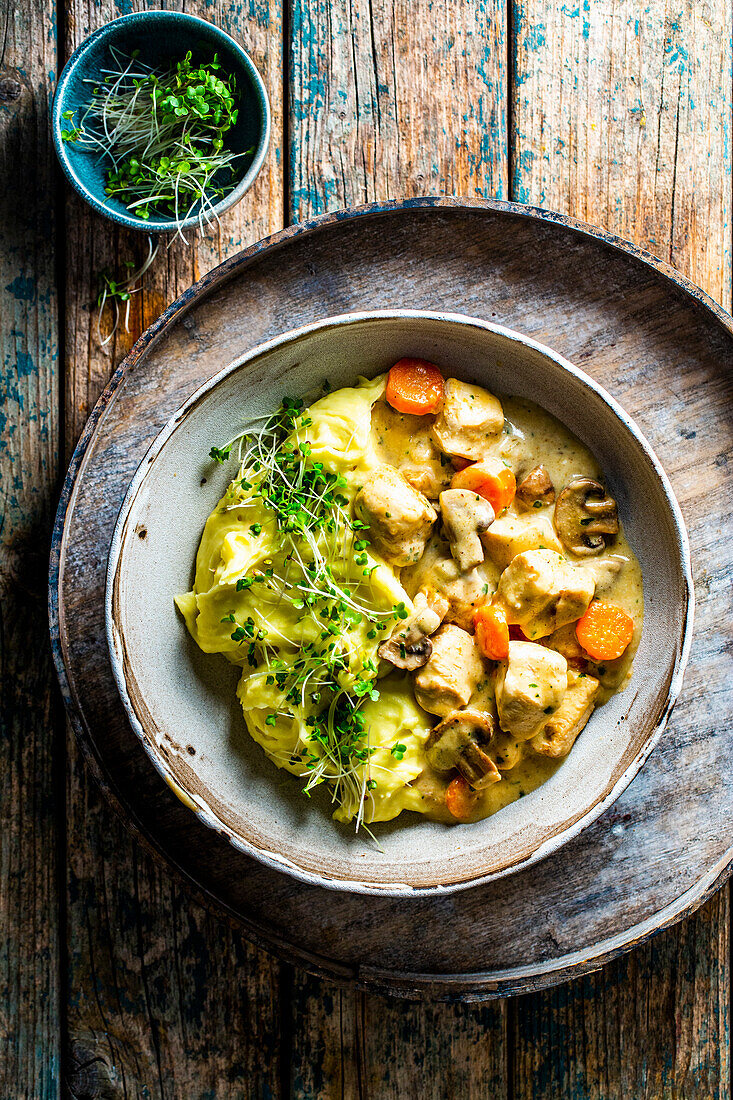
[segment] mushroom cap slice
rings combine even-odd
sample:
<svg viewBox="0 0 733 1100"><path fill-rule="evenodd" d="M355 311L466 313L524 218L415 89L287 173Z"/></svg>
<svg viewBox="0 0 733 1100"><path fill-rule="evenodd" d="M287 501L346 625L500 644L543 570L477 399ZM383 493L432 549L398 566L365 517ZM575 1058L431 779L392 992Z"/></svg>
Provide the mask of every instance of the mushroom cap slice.
<svg viewBox="0 0 733 1100"><path fill-rule="evenodd" d="M490 713L472 709L455 710L432 730L425 744L425 753L429 764L437 771L449 771L456 768L474 789L482 789L500 780L501 776L494 762L485 751L494 736L496 729L495 720Z"/></svg>
<svg viewBox="0 0 733 1100"><path fill-rule="evenodd" d="M555 500L555 490L549 472L544 465L540 464L527 473L517 486L516 496L526 507L533 507L537 501L544 504L552 504Z"/></svg>
<svg viewBox="0 0 733 1100"><path fill-rule="evenodd" d="M480 538L481 534L488 530L495 518L494 509L488 500L473 491L465 489L450 489L441 493L439 500L444 529L450 545L451 554L463 573L484 561L484 548Z"/></svg>
<svg viewBox="0 0 733 1100"><path fill-rule="evenodd" d="M390 662L396 667L412 671L425 666L432 653L432 645L429 638L439 627L448 610L448 601L437 595L433 599L431 594L420 591L415 597L413 605L414 609L410 618L400 624L390 637L377 648L379 657Z"/></svg>
<svg viewBox="0 0 733 1100"><path fill-rule="evenodd" d="M564 546L572 553L578 556L589 556L599 554L605 549L607 536L614 536L619 532L618 510L616 502L599 482L585 476L574 480L560 492L555 505L554 518L556 530Z"/></svg>
<svg viewBox="0 0 733 1100"><path fill-rule="evenodd" d="M407 632L396 633L378 647L378 656L388 661L398 668L413 671L424 666L432 655L432 644L429 638L417 628L413 628Z"/></svg>

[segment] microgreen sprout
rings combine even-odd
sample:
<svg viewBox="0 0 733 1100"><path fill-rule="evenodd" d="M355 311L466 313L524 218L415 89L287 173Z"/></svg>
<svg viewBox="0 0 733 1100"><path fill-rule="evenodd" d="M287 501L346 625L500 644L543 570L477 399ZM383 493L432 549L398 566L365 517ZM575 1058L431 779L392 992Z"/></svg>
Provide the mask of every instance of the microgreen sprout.
<svg viewBox="0 0 733 1100"><path fill-rule="evenodd" d="M234 626L230 639L242 646L253 677L264 678L265 684L275 690L278 702L264 720L267 726L275 726L279 717L298 720L304 731L289 764L302 763L306 795L322 784L329 784L334 802L346 806L360 828L366 804L377 783L371 772L372 745L363 705L379 699L376 645L371 657L354 631L368 623L367 638L372 641L409 614L403 601L391 606L371 588L370 577L381 564L370 556L368 526L354 515L347 478L314 457L307 430L312 422L301 399L285 398L277 413L266 419L257 434L240 436L210 450L210 457L219 463L236 456L240 468L220 506L222 513L235 508L253 537L276 535L283 562L275 568L270 559L236 579L236 592L246 592L261 584L264 590L252 593L251 614L244 622L232 611L221 620ZM287 601L297 613L303 639L296 654L292 655L292 640L279 634L267 617L268 608ZM407 748L399 742L391 752L400 761ZM273 519L272 527L261 522L263 506ZM256 510L255 522L247 523L247 509ZM291 652L282 657L278 637Z"/></svg>
<svg viewBox="0 0 733 1100"><path fill-rule="evenodd" d="M229 460L231 454L232 444L229 444L222 448L214 446L210 449L209 456L218 463L222 464Z"/></svg>
<svg viewBox="0 0 733 1100"><path fill-rule="evenodd" d="M100 288L97 299L97 332L101 347L106 347L113 338L119 326L121 317L121 304L124 304L124 331L129 333L130 304L132 295L140 291L141 286L135 286L152 264L157 254L159 245L153 243L152 237L148 237L148 253L140 267L135 271L133 261L128 261L125 265L128 270L127 278L119 281L107 268L98 275ZM109 302L113 308L113 323L107 335L102 337L101 322L105 307Z"/></svg>
<svg viewBox="0 0 733 1100"><path fill-rule="evenodd" d="M196 213L201 230L215 218L214 201L224 197L234 184L234 169L237 159L252 152L236 154L225 149L225 136L237 122L239 94L234 76L224 74L216 54L211 61L194 66L190 50L183 59L158 70L142 62L136 50L128 56L112 47L110 67L102 70L102 80L86 80L91 87L91 100L77 122L73 112L65 112L62 139L104 159L106 170L106 195L119 199L130 212L144 221L156 215L173 218L181 236L181 222Z"/></svg>

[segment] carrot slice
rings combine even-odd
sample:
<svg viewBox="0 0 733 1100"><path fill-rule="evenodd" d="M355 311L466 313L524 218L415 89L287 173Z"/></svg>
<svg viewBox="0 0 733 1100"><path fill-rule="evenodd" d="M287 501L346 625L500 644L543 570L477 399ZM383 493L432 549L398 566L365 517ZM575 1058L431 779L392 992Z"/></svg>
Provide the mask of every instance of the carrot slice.
<svg viewBox="0 0 733 1100"><path fill-rule="evenodd" d="M403 358L394 365L389 371L386 388L386 401L399 412L416 415L423 415L437 412L441 405L443 397L444 382L441 372L436 365L421 359Z"/></svg>
<svg viewBox="0 0 733 1100"><path fill-rule="evenodd" d="M501 607L494 605L487 604L478 608L474 613L474 623L476 639L484 656L491 660L507 660L509 655L509 631L505 613Z"/></svg>
<svg viewBox="0 0 733 1100"><path fill-rule="evenodd" d="M459 822L468 822L479 797L462 776L458 776L449 783L445 793L445 800L446 806L452 816Z"/></svg>
<svg viewBox="0 0 733 1100"><path fill-rule="evenodd" d="M576 635L580 644L593 660L612 660L621 656L631 642L634 631L634 621L624 610L616 605L597 600L593 600L585 613L576 625Z"/></svg>
<svg viewBox="0 0 733 1100"><path fill-rule="evenodd" d="M488 459L467 466L455 474L450 482L453 489L466 489L477 493L489 501L497 516L513 501L516 491L516 481L513 471L497 459Z"/></svg>

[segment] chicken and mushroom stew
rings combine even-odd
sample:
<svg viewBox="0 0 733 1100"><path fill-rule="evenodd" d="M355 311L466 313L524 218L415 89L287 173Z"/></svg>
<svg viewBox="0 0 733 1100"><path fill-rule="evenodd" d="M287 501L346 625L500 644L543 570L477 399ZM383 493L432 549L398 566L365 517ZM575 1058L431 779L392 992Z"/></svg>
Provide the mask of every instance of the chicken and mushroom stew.
<svg viewBox="0 0 733 1100"><path fill-rule="evenodd" d="M592 454L553 416L529 402L496 396L422 360L405 359L394 365L387 375L324 395L309 406L289 398L259 431L210 452L218 462L238 458L237 474L206 523L197 556L193 590L176 598L189 630L203 651L222 654L242 670L237 691L249 732L274 763L300 777L306 795L322 784L330 791L336 820L368 825L410 810L447 823L478 821L541 785L569 753L593 712L627 684L643 624L641 570L624 534L614 499Z"/></svg>

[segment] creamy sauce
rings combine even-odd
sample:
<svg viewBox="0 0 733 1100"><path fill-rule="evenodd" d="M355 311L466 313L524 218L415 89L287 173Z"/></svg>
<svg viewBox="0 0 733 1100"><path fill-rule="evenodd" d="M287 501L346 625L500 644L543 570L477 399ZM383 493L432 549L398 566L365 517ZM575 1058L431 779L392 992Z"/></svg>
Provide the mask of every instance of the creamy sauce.
<svg viewBox="0 0 733 1100"><path fill-rule="evenodd" d="M514 470L517 482L540 463L546 467L557 492L576 477L585 476L604 483L603 473L593 455L562 423L534 403L500 396L505 414L505 431L486 446L486 456L500 458ZM622 607L635 622L634 638L621 658L601 663L586 660L584 669L602 684L595 701L598 707L626 685L642 632L643 598L641 570L622 528L599 556L577 558L564 551L565 557L595 574L597 596ZM406 479L433 501L449 485L454 469L430 439L429 417L403 416L380 400L373 409L372 442L377 458L400 469ZM473 611L496 591L502 568L489 559L466 574L460 574L438 525L419 563L402 570L400 581L411 596L435 578L451 603L450 619L465 629L472 629ZM560 766L563 758L554 759L534 753L528 741L520 743L501 731L488 752L503 776L479 796L469 820L474 822L492 814L543 784ZM439 821L455 822L445 806L445 791L452 777L440 774L428 767L412 784L419 792L426 816ZM543 515L552 526L554 504L527 510L516 497L504 514L515 518L521 524ZM469 704L496 713L492 678L488 675ZM542 641L563 650L578 648L573 625Z"/></svg>
<svg viewBox="0 0 733 1100"><path fill-rule="evenodd" d="M621 659L600 664L587 660L576 639L574 621L537 641L564 654L573 670L575 687L583 672L601 683L594 704L601 705L626 685L642 630L643 600L640 567L621 529L598 556L577 558L563 550L553 526L554 506L526 507L516 498L483 534L485 561L461 573L438 519L417 562L401 568L377 549L377 538L355 551L354 528L341 527L334 537L325 526L317 532L319 552L334 570L337 582L371 610L324 631L324 618L332 619L321 592L313 610L293 587L300 577L311 594L313 581L294 560L273 513L256 487L263 469L244 465L207 521L198 552L194 588L176 599L191 633L205 653L220 653L243 670L237 691L250 734L275 764L306 780L311 766L327 759L309 733L324 704L312 681L333 657L324 656L336 648L348 692L360 678L374 676L375 692L360 706L370 748L347 773L354 778L333 815L340 821L387 821L410 809L454 825L445 800L446 788L457 773L437 773L427 763L425 744L440 718L417 705L412 672L397 672L377 654L380 642L399 626L397 611L424 589L437 592L449 609L444 620L472 633L475 609L492 598L508 563L524 549L554 550L579 569L593 574L597 596L626 610L636 624L632 641ZM345 506L354 510L368 480L393 465L427 501L421 499L390 471L389 475L429 519L416 556L436 516L432 509L460 466L439 449L432 433L433 416L400 415L384 399L385 377L329 393L310 407L297 445L341 480ZM480 438L485 458L499 460L513 469L518 482L539 463L547 468L557 493L578 475L603 482L603 474L591 453L558 421L533 403L503 398L504 431ZM483 819L543 784L563 761L534 751L531 742L499 730L485 746L501 777L477 797L468 820ZM498 719L495 691L496 665L479 657L476 674L463 698L470 707ZM294 692L287 687L308 652L308 684ZM386 520L391 518L384 490L374 494Z"/></svg>
<svg viewBox="0 0 733 1100"><path fill-rule="evenodd" d="M433 417L408 415L397 412L381 398L372 407L371 440L375 457L380 462L395 466L415 488L432 500L436 500L441 492L449 487L454 470L448 459L437 448L430 434Z"/></svg>

